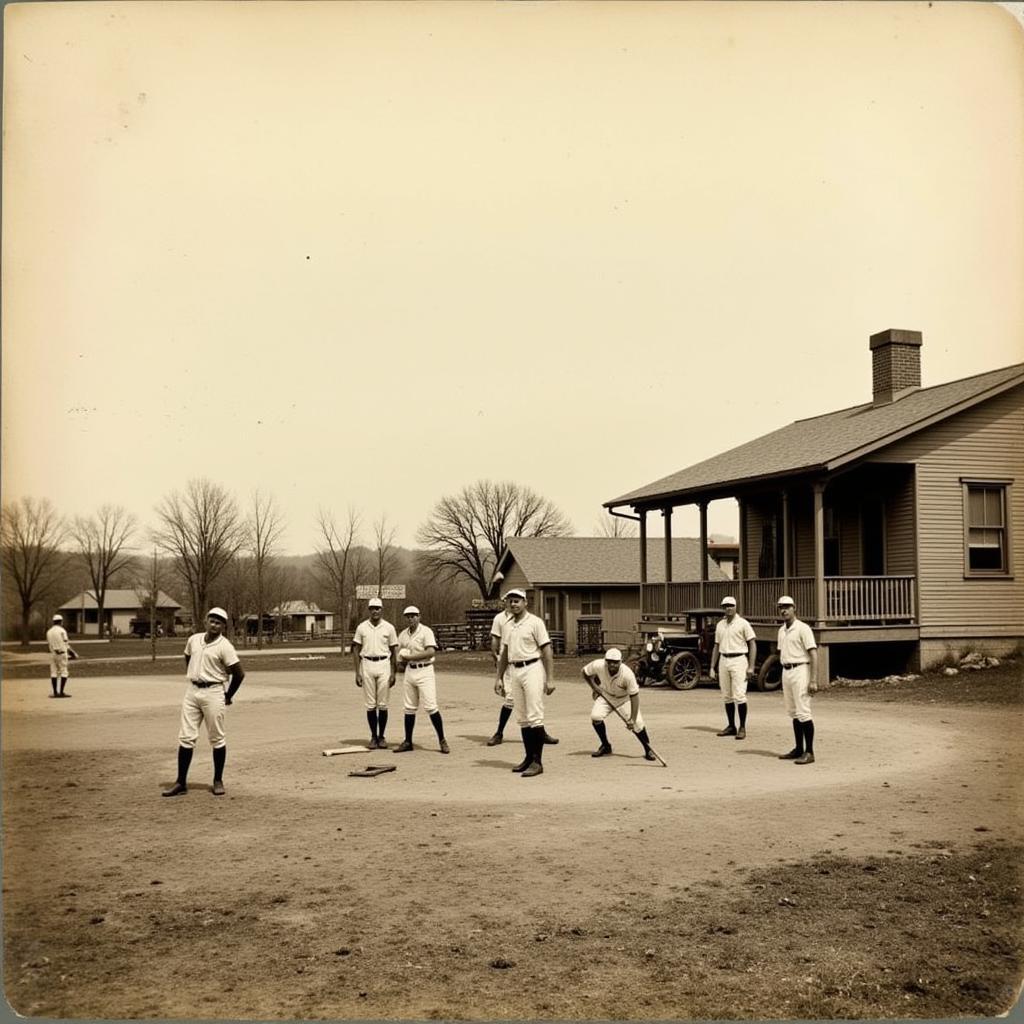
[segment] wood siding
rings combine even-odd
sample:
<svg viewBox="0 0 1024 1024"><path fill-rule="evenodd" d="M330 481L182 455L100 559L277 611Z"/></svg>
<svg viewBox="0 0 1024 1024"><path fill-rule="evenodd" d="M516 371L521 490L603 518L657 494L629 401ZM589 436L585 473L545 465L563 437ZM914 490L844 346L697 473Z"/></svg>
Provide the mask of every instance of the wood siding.
<svg viewBox="0 0 1024 1024"><path fill-rule="evenodd" d="M955 635L961 628L990 631L990 635L1024 634L1024 448L1021 443L1024 432L1024 388L1019 387L876 453L872 462L916 462L916 497L919 544L918 563L921 635ZM1011 529L1009 554L1012 579L965 578L963 495L961 477L999 480L1013 478L1007 519ZM907 538L898 538L898 555L905 559ZM900 500L906 508L910 501L904 493Z"/></svg>

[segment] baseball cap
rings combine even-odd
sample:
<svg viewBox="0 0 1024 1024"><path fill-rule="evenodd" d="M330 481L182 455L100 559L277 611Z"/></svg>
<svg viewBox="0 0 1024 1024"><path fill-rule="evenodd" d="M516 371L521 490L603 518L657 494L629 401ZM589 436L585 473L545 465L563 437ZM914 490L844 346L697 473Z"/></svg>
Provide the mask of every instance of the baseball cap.
<svg viewBox="0 0 1024 1024"><path fill-rule="evenodd" d="M419 615L420 613L418 607L412 605L408 605L404 610L403 615Z"/></svg>
<svg viewBox="0 0 1024 1024"><path fill-rule="evenodd" d="M382 600L378 597L371 597L368 602L368 607L372 608L375 607L382 608L383 606Z"/></svg>
<svg viewBox="0 0 1024 1024"><path fill-rule="evenodd" d="M519 588L513 588L506 592L503 599L506 600L513 597L517 597L526 600L526 595L525 591Z"/></svg>
<svg viewBox="0 0 1024 1024"><path fill-rule="evenodd" d="M622 655L620 650L616 648L610 648L605 652L604 659L607 661L622 661Z"/></svg>
<svg viewBox="0 0 1024 1024"><path fill-rule="evenodd" d="M783 595L778 599L777 604L779 606L783 606L785 605L792 606L796 605L792 597L788 595Z"/></svg>
<svg viewBox="0 0 1024 1024"><path fill-rule="evenodd" d="M730 596L726 596L721 602L721 606L736 606L737 603L734 597Z"/></svg>
<svg viewBox="0 0 1024 1024"><path fill-rule="evenodd" d="M220 619L227 624L228 621L228 616L225 610L220 607L213 607L207 612L207 617L215 617Z"/></svg>
<svg viewBox="0 0 1024 1024"><path fill-rule="evenodd" d="M52 617L52 621L56 621L55 622L64 620L61 614L54 614Z"/></svg>

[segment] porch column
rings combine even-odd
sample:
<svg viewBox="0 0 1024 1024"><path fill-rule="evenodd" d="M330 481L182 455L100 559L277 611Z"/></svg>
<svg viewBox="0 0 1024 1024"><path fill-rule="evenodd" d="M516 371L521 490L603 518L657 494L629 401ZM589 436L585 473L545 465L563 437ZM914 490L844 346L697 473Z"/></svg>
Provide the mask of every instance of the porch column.
<svg viewBox="0 0 1024 1024"><path fill-rule="evenodd" d="M743 498L737 497L739 511L738 542L738 550L736 570L736 579L738 586L738 602L744 616L748 616L748 610L745 603L745 559L747 516L747 507Z"/></svg>
<svg viewBox="0 0 1024 1024"><path fill-rule="evenodd" d="M647 532L646 521L647 511L642 509L639 513L640 564L640 581L642 585L648 581L647 568Z"/></svg>
<svg viewBox="0 0 1024 1024"><path fill-rule="evenodd" d="M663 510L664 526L664 555L665 577L664 602L664 615L667 620L669 613L669 584L672 579L672 537L671 532L672 508L668 507Z"/></svg>
<svg viewBox="0 0 1024 1024"><path fill-rule="evenodd" d="M791 562L790 541L789 512L788 490L782 489L782 519L783 547L783 593L789 593L789 578Z"/></svg>
<svg viewBox="0 0 1024 1024"><path fill-rule="evenodd" d="M707 544L707 501L698 502L700 522L700 564L699 605L702 609L706 605L705 596L705 584L708 578L707 563L708 559Z"/></svg>
<svg viewBox="0 0 1024 1024"><path fill-rule="evenodd" d="M815 559L815 601L814 618L816 623L819 627L824 624L825 616L824 538L823 494L826 484L822 481L815 481L813 485L813 507L814 529Z"/></svg>

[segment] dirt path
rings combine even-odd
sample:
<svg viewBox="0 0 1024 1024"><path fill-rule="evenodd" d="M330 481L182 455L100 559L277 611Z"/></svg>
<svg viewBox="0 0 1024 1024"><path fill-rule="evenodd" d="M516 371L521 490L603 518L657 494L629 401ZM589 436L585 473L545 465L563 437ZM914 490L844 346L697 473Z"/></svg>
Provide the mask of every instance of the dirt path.
<svg viewBox="0 0 1024 1024"><path fill-rule="evenodd" d="M498 708L487 678L442 675L440 693L452 754L441 756L427 721L417 724L417 750L324 758L321 748L364 740L366 722L350 674L252 672L230 715L226 798L208 794L208 747L199 748L187 797L162 801L158 789L172 780L181 676L79 680L70 701L48 700L46 681L3 682L5 944L7 995L20 1013L52 1016L269 1017L685 1017L691 1004L677 977L628 994L609 972L590 972L593 948L581 963L545 941L557 935L570 943L589 935L633 958L625 923L630 912L672 920L673 901L700 888L735 887L751 868L793 862L826 852L862 857L918 847L966 847L983 833L1021 842L1020 714L1003 709L884 705L818 698L817 764L803 768L776 759L793 738L778 694L752 694L747 741L716 738L722 708L714 691L644 691L643 704L653 742L670 767L651 766L620 722L609 725L616 756L594 762L587 692L581 683L562 683L549 702L549 728L562 742L545 750L545 775L525 781L508 770L521 756L518 742L486 748ZM398 771L372 779L349 778L346 772L370 763L397 765ZM389 739L401 738L400 699L394 699ZM500 957L520 963L515 970L490 967Z"/></svg>

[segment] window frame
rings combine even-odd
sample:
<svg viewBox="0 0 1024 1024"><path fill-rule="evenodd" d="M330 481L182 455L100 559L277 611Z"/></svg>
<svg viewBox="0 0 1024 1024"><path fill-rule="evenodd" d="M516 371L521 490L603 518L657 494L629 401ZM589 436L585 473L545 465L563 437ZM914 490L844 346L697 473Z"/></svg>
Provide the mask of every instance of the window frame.
<svg viewBox="0 0 1024 1024"><path fill-rule="evenodd" d="M579 618L598 618L602 616L602 596L600 588L590 588L580 591L580 607ZM588 598L591 602L596 597L597 611L585 610L588 606Z"/></svg>
<svg viewBox="0 0 1024 1024"><path fill-rule="evenodd" d="M1014 578L1012 570L1013 558L1011 519L1013 478L995 478L961 477L963 528L963 579L1010 580ZM1003 539L1003 567L998 569L982 569L972 568L970 561L970 532L972 528L970 513L970 496L972 491L980 489L997 490L1001 493L1003 523L1001 527L990 527L1002 531ZM974 527L982 530L988 527Z"/></svg>

